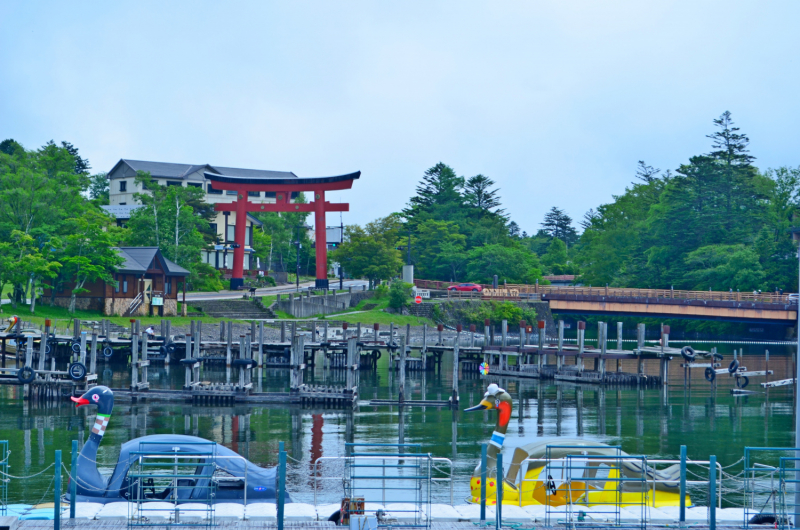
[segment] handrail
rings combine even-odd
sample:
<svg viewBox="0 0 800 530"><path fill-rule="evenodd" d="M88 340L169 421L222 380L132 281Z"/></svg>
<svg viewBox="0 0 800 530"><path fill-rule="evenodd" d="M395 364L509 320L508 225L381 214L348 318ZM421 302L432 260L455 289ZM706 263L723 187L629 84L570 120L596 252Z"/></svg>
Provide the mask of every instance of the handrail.
<svg viewBox="0 0 800 530"><path fill-rule="evenodd" d="M529 295L556 294L590 296L646 298L686 300L721 301L769 303L788 305L798 305L797 297L791 298L789 294L772 293L717 291L703 291L664 289L652 289L607 287L505 284L498 289L517 290L520 295ZM445 290L449 287L460 283L416 279L414 283L417 288L424 289ZM455 298L468 297L463 295L450 295L449 291L447 295ZM484 289L493 289L490 284L481 284Z"/></svg>
<svg viewBox="0 0 800 530"><path fill-rule="evenodd" d="M595 456L591 455L568 455L568 457L556 459L556 461L565 461L570 457L577 459L585 458L597 463L618 463L621 461L635 461L640 462L644 461L645 465L652 464L680 464L682 460L660 459L648 459L647 457L631 455L621 455L616 457L612 456L604 457L600 455ZM544 458L527 458L519 463L520 471L520 493L522 490L522 483L526 481L531 482L538 482L539 478L533 479L526 479L522 471L523 464L530 462L540 463L545 462L545 467L554 460L548 460ZM650 479L645 472L643 479L625 479L621 477L615 480L620 483L625 481L634 482L653 483L653 502L655 502L655 488L657 483L661 483L676 482L673 480L666 480ZM710 465L710 461L706 460L687 460L685 465ZM721 486L723 479L723 468L720 462L716 462L716 468L719 472L719 476L718 481ZM722 487L717 487L718 507L722 509ZM686 484L707 484L709 480L686 480ZM522 505L522 495L519 495L519 500L520 508ZM571 477L566 477L565 482L571 482Z"/></svg>
<svg viewBox="0 0 800 530"><path fill-rule="evenodd" d="M421 459L419 458L429 459L433 462L443 462L448 464L449 468L449 478L438 478L431 476L431 482L449 482L450 486L450 503L452 506L454 500L453 463L449 458L441 457L430 457L429 454L420 454L409 453L405 454L382 454L375 456L324 456L317 458L313 465L313 473L314 505L317 506L317 492L318 488L317 479L324 480L337 480L346 481L345 477L318 477L318 465L320 461L327 460L331 461L336 460L374 460L378 459L383 460L389 459L398 460ZM444 471L434 466L435 471L443 472ZM380 477L373 477L377 480Z"/></svg>

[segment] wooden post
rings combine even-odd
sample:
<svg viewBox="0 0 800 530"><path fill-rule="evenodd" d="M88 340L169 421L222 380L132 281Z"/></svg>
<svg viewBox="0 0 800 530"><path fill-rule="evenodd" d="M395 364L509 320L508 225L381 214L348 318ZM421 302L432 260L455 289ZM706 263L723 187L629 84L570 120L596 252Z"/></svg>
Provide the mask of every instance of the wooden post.
<svg viewBox="0 0 800 530"><path fill-rule="evenodd" d="M577 323L578 327L578 354L576 358L576 363L578 366L578 372L583 372L583 357L585 337L585 327L586 323L584 321L580 321Z"/></svg>
<svg viewBox="0 0 800 530"><path fill-rule="evenodd" d="M399 337L398 363L399 371L399 393L398 398L401 403L405 401L406 364L406 356L405 351L406 337Z"/></svg>
<svg viewBox="0 0 800 530"><path fill-rule="evenodd" d="M264 327L264 322L260 320L259 324L258 347L257 356L258 354L257 365L260 369L263 365L263 349ZM315 328L316 331L316 325Z"/></svg>
<svg viewBox="0 0 800 530"><path fill-rule="evenodd" d="M133 333L131 337L131 390L136 392L138 385L138 358L139 360L138 351L139 342L137 334Z"/></svg>
<svg viewBox="0 0 800 530"><path fill-rule="evenodd" d="M49 337L50 327L50 320L46 318L45 322L45 326L43 334L40 340L40 349L38 365L38 370L40 371L44 370L45 366L46 355L47 341Z"/></svg>
<svg viewBox="0 0 800 530"><path fill-rule="evenodd" d="M142 333L141 336L142 340L141 357L142 361L148 361L149 358L148 353L148 333ZM146 364L145 366L141 366L141 379L140 383L145 384L148 380L147 373L148 369Z"/></svg>
<svg viewBox="0 0 800 530"><path fill-rule="evenodd" d="M197 359L199 359L201 355L201 351L202 341L200 329L199 328L195 330L194 343L193 350L194 352L192 356Z"/></svg>
<svg viewBox="0 0 800 530"><path fill-rule="evenodd" d="M558 342L557 369L559 372L563 368L564 360L563 353L564 331L564 321L559 319L558 324Z"/></svg>
<svg viewBox="0 0 800 530"><path fill-rule="evenodd" d="M768 383L770 379L769 368L769 350L765 350L765 362L766 378L766 382ZM769 388L768 386L767 389Z"/></svg>
<svg viewBox="0 0 800 530"><path fill-rule="evenodd" d="M346 367L346 390L355 393L356 391L355 376L356 358L358 354L357 345L358 339L355 337L351 337L347 342Z"/></svg>
<svg viewBox="0 0 800 530"><path fill-rule="evenodd" d="M291 391L295 392L299 391L299 388L302 383L302 378L301 365L304 353L304 336L302 335L292 334L291 341L291 376L290 387Z"/></svg>
<svg viewBox="0 0 800 530"><path fill-rule="evenodd" d="M541 378L542 367L547 365L547 355L543 353L544 348L545 330L545 321L539 320L537 324L538 330L538 349L537 353L539 354L539 373Z"/></svg>
<svg viewBox="0 0 800 530"><path fill-rule="evenodd" d="M617 350L622 350L623 348L623 322L617 322Z"/></svg>
<svg viewBox="0 0 800 530"><path fill-rule="evenodd" d="M185 348L187 357L192 357L194 350L193 342L195 341L196 331L195 321L191 319L190 324L190 333L186 336L185 341Z"/></svg>
<svg viewBox="0 0 800 530"><path fill-rule="evenodd" d="M280 339L281 343L287 342L286 341L286 322L282 320L280 330ZM327 322L326 325L327 327ZM326 339L327 341L327 336Z"/></svg>
<svg viewBox="0 0 800 530"><path fill-rule="evenodd" d="M458 385L458 374L459 352L459 341L460 329L456 333L456 340L454 341L453 356L453 386L451 398L450 397L451 404L456 404L459 402Z"/></svg>
<svg viewBox="0 0 800 530"><path fill-rule="evenodd" d="M79 338L80 328L80 319L76 318L75 318L73 322L74 327L73 334L73 338L77 340Z"/></svg>
<svg viewBox="0 0 800 530"><path fill-rule="evenodd" d="M493 344L491 337L491 333L490 322L488 319L485 319L484 324L484 349Z"/></svg>
<svg viewBox="0 0 800 530"><path fill-rule="evenodd" d="M470 332L470 348L474 348L475 346L475 335L476 327L474 324L470 324L469 330Z"/></svg>
<svg viewBox="0 0 800 530"><path fill-rule="evenodd" d="M437 326L438 334L438 341L437 345L444 346L443 335L443 326L444 325L440 324Z"/></svg>
<svg viewBox="0 0 800 530"><path fill-rule="evenodd" d="M250 324L250 339L251 341L255 341L256 337L256 332L255 321L251 321Z"/></svg>
<svg viewBox="0 0 800 530"><path fill-rule="evenodd" d="M639 323L637 326L637 338L638 360L637 373L641 376L644 372L644 368L642 352L641 350L643 349L645 341L645 324Z"/></svg>
<svg viewBox="0 0 800 530"><path fill-rule="evenodd" d="M290 333L291 331L291 336L293 337L297 335L297 323L298 322L295 321L291 322L291 328ZM301 358L302 360L302 355Z"/></svg>
<svg viewBox="0 0 800 530"><path fill-rule="evenodd" d="M423 356L427 351L427 325L426 322L423 326L422 348L422 350Z"/></svg>
<svg viewBox="0 0 800 530"><path fill-rule="evenodd" d="M227 341L226 342L226 367L230 367L232 363L232 333L233 331L232 322L228 322L226 337Z"/></svg>
<svg viewBox="0 0 800 530"><path fill-rule="evenodd" d="M92 331L91 344L90 362L89 373L93 374L96 373L97 346L98 336L97 329L95 326Z"/></svg>
<svg viewBox="0 0 800 530"><path fill-rule="evenodd" d="M359 342L361 339L361 324L359 321L356 326L356 337L358 340Z"/></svg>
<svg viewBox="0 0 800 530"><path fill-rule="evenodd" d="M507 320L503 319L501 322L501 343L502 347L506 347L507 345L507 338L508 324Z"/></svg>
<svg viewBox="0 0 800 530"><path fill-rule="evenodd" d="M223 320L224 321L220 321L220 342L225 342L225 321Z"/></svg>
<svg viewBox="0 0 800 530"><path fill-rule="evenodd" d="M244 335L240 335L239 342L239 352L238 359L246 359L246 335L242 334ZM239 365L239 387L240 391L244 391L245 379L245 370L243 365Z"/></svg>
<svg viewBox="0 0 800 530"><path fill-rule="evenodd" d="M670 326L666 325L662 327L662 341L661 364L661 381L663 386L667 386L669 383L668 379L669 379L668 365L669 359L664 350L668 347L669 342ZM714 362L713 357L712 358L712 370Z"/></svg>
<svg viewBox="0 0 800 530"><path fill-rule="evenodd" d="M605 365L606 361L605 357L607 352L607 323L603 322L602 327L601 350L599 362L599 369L601 377L604 380L606 369Z"/></svg>

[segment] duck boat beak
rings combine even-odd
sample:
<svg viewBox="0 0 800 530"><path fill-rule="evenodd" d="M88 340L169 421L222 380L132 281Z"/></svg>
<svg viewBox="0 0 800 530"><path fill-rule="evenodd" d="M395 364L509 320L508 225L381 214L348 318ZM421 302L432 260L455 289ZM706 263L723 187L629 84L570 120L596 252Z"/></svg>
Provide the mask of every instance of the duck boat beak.
<svg viewBox="0 0 800 530"><path fill-rule="evenodd" d="M76 403L76 408L81 407L81 406L90 404L89 400L83 397L77 398L73 396L72 395L71 400Z"/></svg>
<svg viewBox="0 0 800 530"><path fill-rule="evenodd" d="M485 410L489 410L494 408L493 404L484 398L479 404L469 408L465 409L465 412Z"/></svg>

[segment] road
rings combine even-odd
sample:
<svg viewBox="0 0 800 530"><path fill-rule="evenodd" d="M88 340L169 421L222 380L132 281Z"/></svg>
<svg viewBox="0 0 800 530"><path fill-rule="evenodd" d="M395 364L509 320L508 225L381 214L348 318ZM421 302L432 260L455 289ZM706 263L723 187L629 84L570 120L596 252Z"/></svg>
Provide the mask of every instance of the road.
<svg viewBox="0 0 800 530"><path fill-rule="evenodd" d="M186 302L215 300L240 299L246 291L220 291L221 292L186 293L185 301L179 294L179 301ZM290 286L286 285L285 286L269 287L256 290L256 296L260 296L293 293L297 291L294 285ZM362 280L346 280L343 284L344 288L366 286L369 282ZM302 282L299 289L303 290L314 286L314 282ZM339 288L339 280L333 281L330 282L331 288Z"/></svg>

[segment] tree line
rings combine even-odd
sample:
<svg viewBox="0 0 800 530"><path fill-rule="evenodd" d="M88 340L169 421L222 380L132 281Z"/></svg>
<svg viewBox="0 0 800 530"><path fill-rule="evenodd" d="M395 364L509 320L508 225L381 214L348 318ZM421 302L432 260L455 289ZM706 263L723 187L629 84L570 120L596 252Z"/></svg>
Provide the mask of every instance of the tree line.
<svg viewBox="0 0 800 530"><path fill-rule="evenodd" d="M797 248L791 239L800 201L800 167L759 170L749 150L749 137L738 129L727 111L713 121L709 152L692 156L675 170L662 171L639 160L632 184L610 202L590 209L575 227L572 219L557 206L539 214L543 216L536 233L529 234L503 210L499 190L489 176L460 177L452 167L440 162L426 171L404 210L361 226L348 226L345 231L347 241L333 255L350 274L378 281L396 277L405 261L415 265L415 277L436 280L490 283L494 275L509 283L532 283L546 274L575 275L575 283L643 288L667 288L699 290L797 290Z"/></svg>

